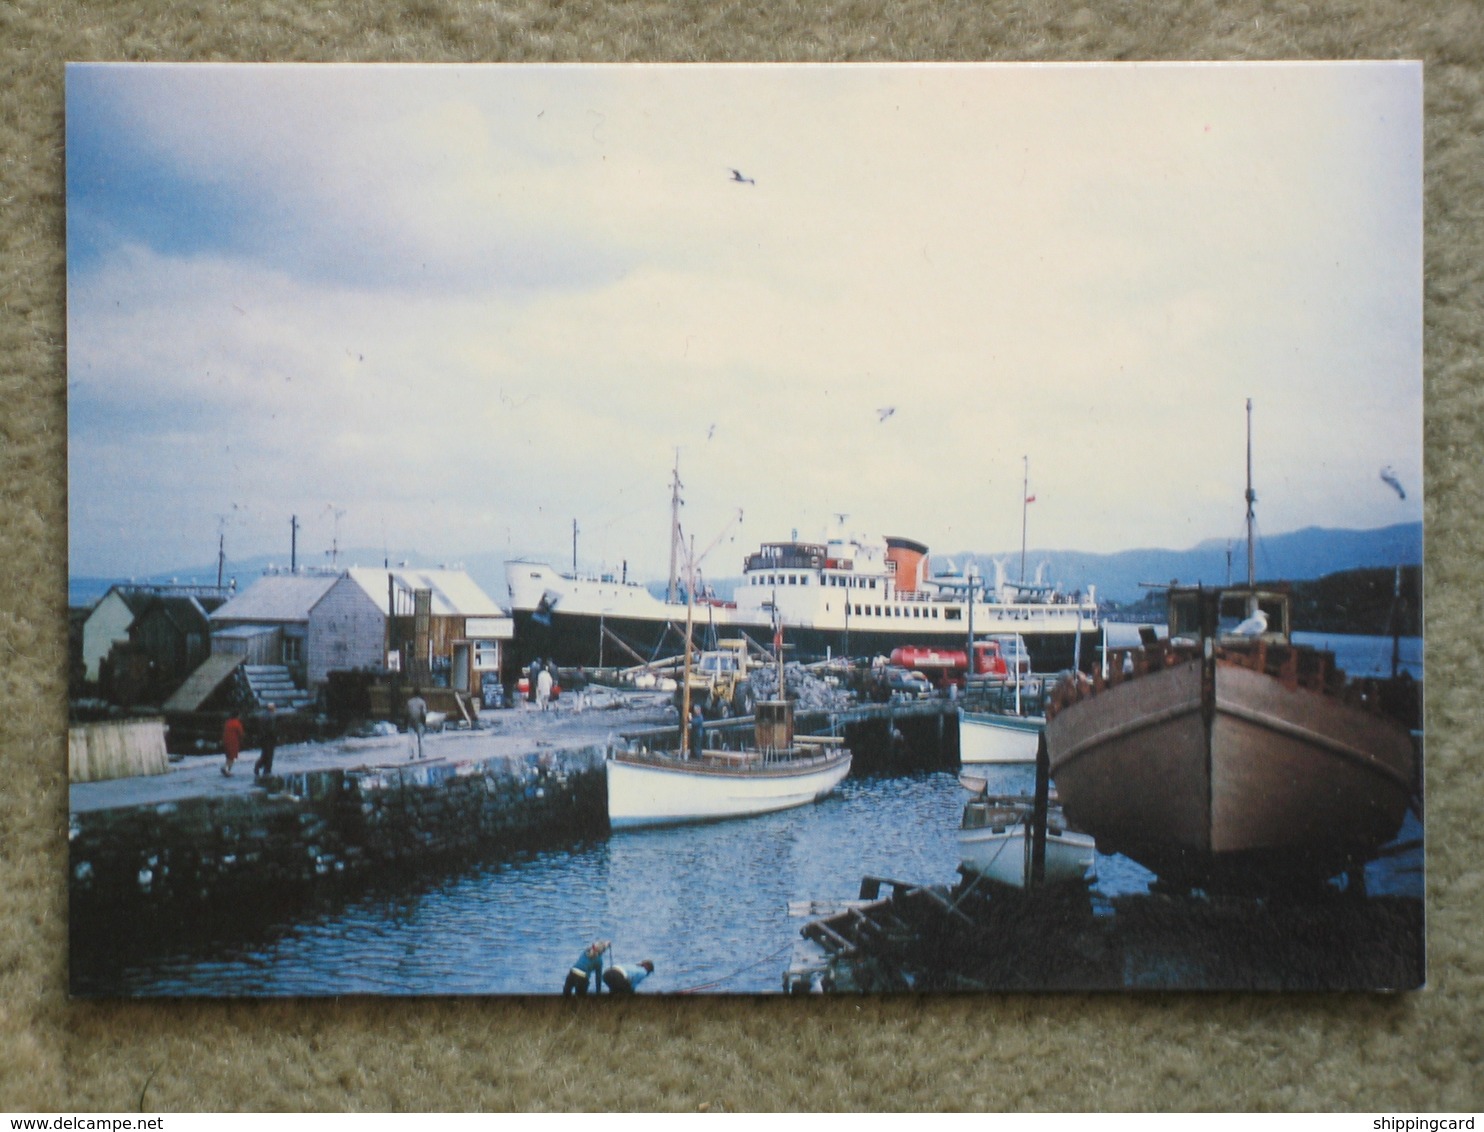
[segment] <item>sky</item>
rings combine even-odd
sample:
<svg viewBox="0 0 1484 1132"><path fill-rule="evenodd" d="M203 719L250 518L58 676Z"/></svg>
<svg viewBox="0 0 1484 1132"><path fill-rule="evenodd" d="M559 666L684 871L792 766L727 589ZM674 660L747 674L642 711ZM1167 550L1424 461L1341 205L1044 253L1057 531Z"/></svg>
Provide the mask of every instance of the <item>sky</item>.
<svg viewBox="0 0 1484 1132"><path fill-rule="evenodd" d="M1373 527L1422 518L1422 71L1416 63L1196 65L571 66L71 65L66 73L70 573L136 577L215 560L289 552L289 516L298 516L300 561L321 561L332 546L411 549L435 561L493 552L571 565L574 520L584 570L627 562L631 579L668 573L671 474L678 457L685 530L709 574L733 574L759 542L848 531L914 537L938 551L1005 551L1030 546L1104 552L1241 536L1249 397L1259 531ZM1391 468L1406 498L1379 477Z"/></svg>

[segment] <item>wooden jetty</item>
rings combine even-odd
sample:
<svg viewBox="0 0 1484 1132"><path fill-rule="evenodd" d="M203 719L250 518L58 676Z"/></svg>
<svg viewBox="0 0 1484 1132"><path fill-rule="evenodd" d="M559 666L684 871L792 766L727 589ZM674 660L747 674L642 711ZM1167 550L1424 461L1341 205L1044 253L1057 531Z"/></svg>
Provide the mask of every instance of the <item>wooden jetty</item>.
<svg viewBox="0 0 1484 1132"><path fill-rule="evenodd" d="M845 901L802 925L800 946L783 978L788 993L890 991L1188 989L1341 990L1413 989L1423 984L1421 900L1397 897L1365 898L1334 890L1288 901L1155 892L1095 903L1088 891L1049 888L1024 892L981 883L969 874L952 888L865 876L859 901Z"/></svg>

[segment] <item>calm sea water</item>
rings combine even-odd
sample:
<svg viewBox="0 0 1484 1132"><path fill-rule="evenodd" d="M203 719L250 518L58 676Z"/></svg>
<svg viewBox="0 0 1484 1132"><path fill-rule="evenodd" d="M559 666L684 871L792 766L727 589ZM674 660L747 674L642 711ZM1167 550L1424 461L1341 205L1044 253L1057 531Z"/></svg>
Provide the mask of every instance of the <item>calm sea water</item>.
<svg viewBox="0 0 1484 1132"><path fill-rule="evenodd" d="M129 958L115 954L73 955L76 988L86 993L157 995L267 995L555 993L586 941L609 938L620 963L652 958L657 969L645 992L777 992L803 921L788 915L789 901L855 899L863 874L923 883L952 884L959 861L956 832L966 796L952 771L892 776L851 777L838 794L814 806L725 823L613 834L606 838L522 855L403 888L312 910L223 939ZM1098 855L1094 904L1146 890L1153 876L1124 857ZM1371 892L1421 895L1421 852L1381 860L1367 871ZM1389 671L1390 639L1328 638L1312 642L1336 649L1345 668L1359 673L1372 641L1383 641ZM1029 794L1034 786L1031 767L995 770L994 791ZM1400 840L1421 839L1421 827L1410 816Z"/></svg>

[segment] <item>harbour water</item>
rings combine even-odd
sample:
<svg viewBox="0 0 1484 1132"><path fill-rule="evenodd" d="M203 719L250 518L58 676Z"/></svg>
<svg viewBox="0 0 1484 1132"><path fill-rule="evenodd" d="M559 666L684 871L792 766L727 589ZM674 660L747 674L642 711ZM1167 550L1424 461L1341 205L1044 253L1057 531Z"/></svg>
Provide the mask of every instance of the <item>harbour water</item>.
<svg viewBox="0 0 1484 1132"><path fill-rule="evenodd" d="M612 940L615 961L656 963L645 992L777 993L802 921L788 915L789 901L853 899L865 874L921 883L952 884L959 862L956 832L966 796L952 770L848 778L838 794L814 806L725 823L618 833L383 887L265 922L217 925L209 936L116 947L113 940L74 944L74 990L84 994L194 996L389 994L431 995L555 993L582 947L594 937ZM1093 907L1111 911L1111 898L1146 892L1153 876L1124 857L1098 855ZM1421 897L1421 849L1380 860L1366 871L1369 891ZM1363 675L1366 656L1390 658L1390 639L1329 637L1311 642L1336 649L1340 665ZM1030 766L996 769L995 792L1030 794L1034 776ZM1411 815L1398 840L1421 841L1421 826ZM1403 640L1405 659L1421 664L1421 642Z"/></svg>

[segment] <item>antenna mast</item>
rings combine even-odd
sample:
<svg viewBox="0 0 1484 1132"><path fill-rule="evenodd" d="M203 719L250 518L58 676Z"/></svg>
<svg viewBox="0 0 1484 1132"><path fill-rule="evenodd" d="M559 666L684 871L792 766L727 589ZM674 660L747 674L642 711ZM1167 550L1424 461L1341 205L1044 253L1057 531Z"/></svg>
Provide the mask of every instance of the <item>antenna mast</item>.
<svg viewBox="0 0 1484 1132"><path fill-rule="evenodd" d="M667 595L667 601L672 604L676 601L677 579L677 562L679 542L681 538L679 516L679 510L682 503L680 492L682 485L678 473L678 461L679 451L678 446L675 451L675 462L672 481L672 523L670 557L669 580Z"/></svg>
<svg viewBox="0 0 1484 1132"><path fill-rule="evenodd" d="M1022 495L1023 503L1022 508L1023 512L1022 519L1022 547L1019 582L1025 583L1027 516L1029 500L1028 485L1028 456L1023 456L1023 488Z"/></svg>

